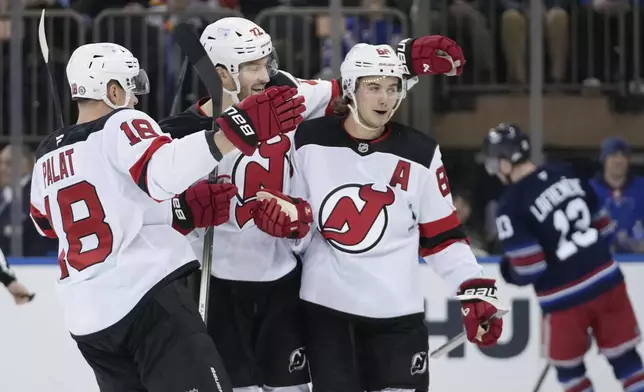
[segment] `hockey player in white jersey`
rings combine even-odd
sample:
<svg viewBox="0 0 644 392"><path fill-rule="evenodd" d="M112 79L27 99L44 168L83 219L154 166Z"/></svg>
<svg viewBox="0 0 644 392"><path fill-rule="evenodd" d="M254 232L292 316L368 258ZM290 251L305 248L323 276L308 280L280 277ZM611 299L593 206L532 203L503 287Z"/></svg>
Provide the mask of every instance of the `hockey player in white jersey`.
<svg viewBox="0 0 644 392"><path fill-rule="evenodd" d="M290 186L296 198L268 189L258 192L260 200L253 214L254 221L261 230L278 237L296 239L309 232L297 245L302 254L303 269L300 296L304 302L306 348L315 392L362 391L428 391L428 332L424 323L424 301L417 272L419 253L462 301L463 319L468 339L482 346L495 345L502 332L502 319L497 317L495 280L483 277L455 212L448 181L437 143L427 135L405 126L389 121L406 95L404 72L394 50L386 45L357 44L347 55L341 67L343 96L336 109L340 115L304 121L295 132L293 162L296 174Z"/></svg>
<svg viewBox="0 0 644 392"><path fill-rule="evenodd" d="M201 392L232 391L229 379L189 291L178 279L199 266L189 243L182 233L192 225L201 227L220 224L228 219L230 199L236 190L233 185L215 185L197 181L213 170L225 154L237 147L253 149L259 142L291 129L301 120L301 100L292 99L296 92L287 88L267 91L235 106L245 120L244 129L226 116L215 119L217 133L210 127L180 140L172 140L147 114L133 109L138 95L148 93L149 85L145 71L139 68L138 60L125 48L108 42L81 46L74 51L66 68L73 100L78 101L79 115L77 124L59 129L47 137L38 148L31 189L31 216L41 234L58 239L60 276L56 289L65 312L66 323L82 354L94 371L101 392L145 391L171 392L197 390ZM169 200L181 214L172 214L161 200ZM180 216L184 222L176 224L175 216ZM263 113L262 122L258 122L257 113Z"/></svg>
<svg viewBox="0 0 644 392"><path fill-rule="evenodd" d="M239 190L233 203L229 222L214 229L209 318L208 328L221 354L236 391L257 391L262 387L266 390L307 391L308 369L301 333L301 319L298 294L300 281L300 269L298 261L287 242L270 236L256 229L250 214L256 203L256 192L264 187L289 192L289 181L293 174L288 156L293 145L292 135L282 135L260 145L253 155L242 149L225 157L218 167L220 181L232 182ZM284 71L279 70L270 35L256 24L246 19L233 17L219 20L206 27L200 39L213 64L217 65L224 89L222 104L223 109L244 98L260 93L271 86L294 86L305 99L306 109L303 118L314 118L333 114L331 102L341 93L338 81L301 80ZM465 61L460 47L450 39L439 35L401 41L399 54L409 66L406 79L421 74L460 74ZM203 120L207 123L212 112L212 100L207 97L179 116L161 121L160 126L175 137L181 137L199 128ZM203 242L200 237L195 243L200 246ZM196 254L202 254L197 245ZM222 322L216 320L235 320Z"/></svg>

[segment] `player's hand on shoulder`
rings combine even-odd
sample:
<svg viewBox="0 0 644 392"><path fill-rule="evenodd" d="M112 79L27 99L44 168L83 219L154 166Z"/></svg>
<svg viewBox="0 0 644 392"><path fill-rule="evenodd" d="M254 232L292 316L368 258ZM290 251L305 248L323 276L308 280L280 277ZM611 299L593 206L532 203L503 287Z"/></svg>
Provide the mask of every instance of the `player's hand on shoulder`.
<svg viewBox="0 0 644 392"><path fill-rule="evenodd" d="M461 284L457 298L461 301L463 321L467 336L469 341L483 347L495 345L500 337L503 329L503 319L500 317L507 312L507 309L499 309L499 303L496 295L497 289L494 279L480 278L465 281Z"/></svg>
<svg viewBox="0 0 644 392"><path fill-rule="evenodd" d="M430 35L417 38L408 38L399 42L397 50L400 58L404 59L404 63L409 73L409 77L426 74L438 75L457 76L462 73L465 62L465 58L461 47L454 41L447 37L439 35Z"/></svg>
<svg viewBox="0 0 644 392"><path fill-rule="evenodd" d="M313 220L311 207L308 202L300 198L294 198L277 191L265 189L257 193L257 201L252 213L255 224L259 229L272 236L282 238L300 239L306 236L310 230L310 226Z"/></svg>
<svg viewBox="0 0 644 392"><path fill-rule="evenodd" d="M248 96L240 103L229 108L215 120L217 125L224 133L233 145L246 155L252 155L257 147L258 143L272 138L282 133L293 131L303 120L302 114L305 110L304 96L296 96L299 92L295 87L280 86L270 88L259 94Z"/></svg>
<svg viewBox="0 0 644 392"><path fill-rule="evenodd" d="M230 203L232 198L239 192L235 185L228 183L209 183L206 179L191 186L184 192L180 195L172 199L173 219L173 227L177 230L185 235L195 228L201 228L220 225L228 221L230 212Z"/></svg>

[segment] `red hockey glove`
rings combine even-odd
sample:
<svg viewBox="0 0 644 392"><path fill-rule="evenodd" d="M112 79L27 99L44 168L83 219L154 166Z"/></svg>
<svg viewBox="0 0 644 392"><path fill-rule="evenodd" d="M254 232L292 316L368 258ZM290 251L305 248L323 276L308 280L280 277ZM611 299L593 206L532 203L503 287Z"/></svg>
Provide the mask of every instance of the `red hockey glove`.
<svg viewBox="0 0 644 392"><path fill-rule="evenodd" d="M257 203L253 211L253 215L254 221L258 228L268 234L275 237L297 239L303 238L309 232L312 221L312 211L309 203L300 198L294 198L279 192L265 189L257 193Z"/></svg>
<svg viewBox="0 0 644 392"><path fill-rule="evenodd" d="M497 309L497 302L495 280L493 279L478 278L469 280L462 283L457 298L461 299L463 320L468 340L483 347L495 345L500 337L503 329L503 319L498 316L507 311Z"/></svg>
<svg viewBox="0 0 644 392"><path fill-rule="evenodd" d="M444 74L448 76L457 76L461 74L465 63L465 59L461 47L454 41L444 36L438 35L432 35L415 38L408 38L400 42L397 47L398 57L404 62L405 70L409 75L410 78L418 75L429 74L437 75Z"/></svg>
<svg viewBox="0 0 644 392"><path fill-rule="evenodd" d="M195 228L200 228L220 225L224 223L229 219L230 203L231 199L236 195L238 191L237 187L229 183L219 184L213 184L203 180L193 185L180 195L172 199L173 219L172 226L178 231L185 235Z"/></svg>
<svg viewBox="0 0 644 392"><path fill-rule="evenodd" d="M216 118L216 123L230 141L236 147L244 154L248 156L252 155L257 147L258 143L272 138L278 134L293 131L303 120L302 114L305 110L304 97L294 97L299 92L296 88L285 86L271 87L262 93L249 96L239 103L228 108L223 114Z"/></svg>

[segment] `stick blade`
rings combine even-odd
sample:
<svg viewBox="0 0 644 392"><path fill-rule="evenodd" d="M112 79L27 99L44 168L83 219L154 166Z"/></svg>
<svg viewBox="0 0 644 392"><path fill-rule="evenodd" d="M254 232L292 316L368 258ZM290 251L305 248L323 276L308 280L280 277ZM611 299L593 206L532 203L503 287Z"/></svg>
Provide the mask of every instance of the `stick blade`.
<svg viewBox="0 0 644 392"><path fill-rule="evenodd" d="M49 51L45 33L45 27L44 23L45 19L45 9L43 9L41 15L39 23L38 32L39 42L42 55L46 64L49 60Z"/></svg>
<svg viewBox="0 0 644 392"><path fill-rule="evenodd" d="M191 24L185 23L180 23L175 27L173 35L177 43L185 55L198 73L208 92L211 98L221 96L222 90L221 81L215 67L209 58L197 35L196 35Z"/></svg>

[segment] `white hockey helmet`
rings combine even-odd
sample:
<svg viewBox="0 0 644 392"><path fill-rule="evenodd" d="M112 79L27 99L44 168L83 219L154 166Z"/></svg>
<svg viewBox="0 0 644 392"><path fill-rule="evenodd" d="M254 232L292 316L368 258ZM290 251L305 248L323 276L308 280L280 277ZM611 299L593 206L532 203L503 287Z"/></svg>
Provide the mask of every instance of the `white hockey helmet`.
<svg viewBox="0 0 644 392"><path fill-rule="evenodd" d="M389 116L389 120L393 115L406 95L407 88L403 64L398 57L395 50L390 45L372 45L361 43L354 46L347 54L340 68L342 81L342 88L343 96L351 98L352 102L349 106L355 121L367 129L374 129L365 125L360 121L357 109L354 105L357 105L355 94L358 84L358 80L363 77L395 77L401 80L396 103Z"/></svg>
<svg viewBox="0 0 644 392"><path fill-rule="evenodd" d="M67 65L66 72L72 95L72 99L79 98L98 100L102 100L109 106L114 109L125 107L129 104L132 95L140 95L149 93L150 85L146 72L139 67L138 59L127 49L119 45L111 43L93 43L80 46L72 54ZM117 106L109 100L107 86L110 81L116 81L127 92L124 105Z"/></svg>
<svg viewBox="0 0 644 392"><path fill-rule="evenodd" d="M269 55L268 72L271 77L278 71L277 57L269 34L252 21L239 17L226 17L213 22L205 28L201 36L200 40L213 64L224 66L230 73L235 84L235 91L224 89L225 92L231 95L235 103L239 102L238 95L241 89L239 78L240 67L243 63L258 60Z"/></svg>

